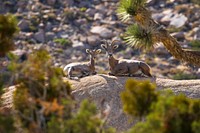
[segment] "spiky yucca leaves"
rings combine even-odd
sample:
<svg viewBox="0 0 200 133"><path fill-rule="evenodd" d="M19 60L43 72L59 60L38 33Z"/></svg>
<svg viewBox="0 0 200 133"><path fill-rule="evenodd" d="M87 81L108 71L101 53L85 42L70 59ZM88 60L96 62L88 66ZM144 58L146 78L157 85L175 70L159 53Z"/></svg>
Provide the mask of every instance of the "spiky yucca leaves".
<svg viewBox="0 0 200 133"><path fill-rule="evenodd" d="M154 45L153 38L152 40L152 35L151 31L147 31L139 26L138 24L134 24L128 27L124 38L127 43L128 44L133 47L136 48L140 48L147 49L147 50L153 47Z"/></svg>
<svg viewBox="0 0 200 133"><path fill-rule="evenodd" d="M136 15L136 13L138 9L138 8L143 7L146 3L147 0L121 0L119 6L118 11L117 9L118 15L122 21L126 21L129 20L130 16L132 16Z"/></svg>
<svg viewBox="0 0 200 133"><path fill-rule="evenodd" d="M128 27L124 38L129 45L135 48L143 48L147 50L148 48L148 50L153 47L154 43L155 44L157 43L153 42L152 35L152 31L154 31L155 30L151 28L149 22L146 21L146 16L145 19L143 15L145 11L145 15L146 13L147 17L152 16L148 13L150 12L146 12L145 5L147 1L148 0L121 0L118 9L118 15L122 21L126 22L127 21L132 17L135 19L139 20L142 24L140 25L136 24L132 24L134 25ZM149 29L150 28L152 29Z"/></svg>
<svg viewBox="0 0 200 133"><path fill-rule="evenodd" d="M0 52L0 56L5 56L5 55L8 51L13 50L14 47L13 38L15 34L19 30L17 26L17 22L15 17L12 15L0 15L0 45L1 47Z"/></svg>
<svg viewBox="0 0 200 133"><path fill-rule="evenodd" d="M184 61L190 64L197 65L195 66L200 66L200 56L199 51L192 51L184 50L174 37L171 36L163 26L154 21L151 15L151 12L144 6L146 1L140 0L142 1L132 0L121 0L121 2L118 9L118 14L122 20L123 21L128 20L131 16L135 21L144 31L140 31L134 28L132 28L128 29L129 37L125 38L128 39L128 44L138 47L139 45L137 44L145 45L143 46L139 46L142 48L146 48L146 46L153 47L153 45L158 43L162 43L165 47L171 54L174 57L181 61ZM138 40L138 34L144 36L142 37L147 37L147 39L140 39L141 36L140 36ZM135 6L134 4L135 1Z"/></svg>

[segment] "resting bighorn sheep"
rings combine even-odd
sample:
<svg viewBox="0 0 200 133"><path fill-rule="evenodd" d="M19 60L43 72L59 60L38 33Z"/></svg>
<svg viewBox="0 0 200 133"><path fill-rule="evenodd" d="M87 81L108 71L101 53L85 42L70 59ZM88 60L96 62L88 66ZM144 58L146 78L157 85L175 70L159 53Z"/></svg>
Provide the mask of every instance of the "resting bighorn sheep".
<svg viewBox="0 0 200 133"><path fill-rule="evenodd" d="M120 60L114 58L113 55L114 49L117 49L118 47L118 45L113 44L118 40L115 40L110 43L107 41L105 41L105 44L102 44L101 47L105 50L108 55L109 60L110 72L108 73L109 75L122 76L135 76L139 74L143 74L147 76L152 77L151 73L150 72L150 66L145 63L141 61L133 60L122 59Z"/></svg>
<svg viewBox="0 0 200 133"><path fill-rule="evenodd" d="M86 54L87 52L90 56L90 61L88 62L81 62L71 63L65 66L63 70L65 75L68 75L68 78L72 79L76 79L86 76L90 75L94 75L96 74L95 67L95 61L96 55L100 53L101 51L101 49L96 50L92 50L86 49Z"/></svg>

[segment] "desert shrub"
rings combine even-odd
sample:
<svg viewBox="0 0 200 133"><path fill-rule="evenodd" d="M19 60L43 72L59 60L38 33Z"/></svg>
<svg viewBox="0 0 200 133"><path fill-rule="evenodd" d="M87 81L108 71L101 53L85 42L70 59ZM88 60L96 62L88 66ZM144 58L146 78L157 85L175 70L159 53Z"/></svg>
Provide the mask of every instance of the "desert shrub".
<svg viewBox="0 0 200 133"><path fill-rule="evenodd" d="M71 40L63 38L56 38L58 39L54 39L54 42L59 44L64 48L71 47L72 45L72 44Z"/></svg>
<svg viewBox="0 0 200 133"><path fill-rule="evenodd" d="M80 10L82 12L84 12L88 9L85 7L81 7Z"/></svg>
<svg viewBox="0 0 200 133"><path fill-rule="evenodd" d="M128 98L123 100L124 105L126 106L130 105L130 108L125 108L127 113L133 116L137 116L140 112L137 108L138 106L142 106L144 109L146 106L146 110L150 110L145 115L146 120L144 121L139 122L127 132L130 133L199 133L200 126L199 125L200 119L200 115L199 111L200 107L200 100L196 99L191 99L182 94L175 95L170 91L164 91L160 92L156 91L149 92L147 88L149 88L149 90L154 90L155 88L150 82L146 81L141 81L129 80L129 82L127 82L126 90L123 95L127 95L130 97ZM142 101L146 101L144 100L131 100L141 98L146 99L147 95L148 97L152 97L154 98L153 102L149 102L149 105L145 105L145 107L143 107L144 105ZM138 111L137 113L133 113L133 109ZM138 93L137 89L138 89L142 90ZM132 90L132 92L129 91ZM140 111L143 112L145 111Z"/></svg>
<svg viewBox="0 0 200 133"><path fill-rule="evenodd" d="M200 5L200 1L198 0L191 0L192 3Z"/></svg>
<svg viewBox="0 0 200 133"><path fill-rule="evenodd" d="M13 50L14 47L13 38L15 34L18 30L16 18L12 15L1 15L0 13L0 48L1 46L0 51L0 57L5 55L8 51Z"/></svg>
<svg viewBox="0 0 200 133"><path fill-rule="evenodd" d="M194 40L190 42L189 45L194 49L199 50L200 48L200 40Z"/></svg>
<svg viewBox="0 0 200 133"><path fill-rule="evenodd" d="M14 107L16 111L16 115L17 123L24 131L41 133L45 132L74 133L82 132L83 133L97 133L101 131L107 133L112 133L113 130L104 128L104 123L100 118L96 109L96 106L90 102L86 101L82 102L80 108L76 109L76 103L71 95L71 88L68 82L63 80L62 70L59 68L53 67L49 54L44 50L39 50L29 55L28 60L24 62L20 65L16 67L17 71L15 71L18 77L16 81L17 85L16 90L14 94Z"/></svg>
<svg viewBox="0 0 200 133"><path fill-rule="evenodd" d="M184 73L185 72L180 72L176 74L173 76L173 79L178 80L182 80L193 79L197 79L198 77L196 75Z"/></svg>
<svg viewBox="0 0 200 133"><path fill-rule="evenodd" d="M9 110L4 108L5 109L1 108L0 111L0 132L3 133L12 133L16 130L14 126L14 121L13 116Z"/></svg>
<svg viewBox="0 0 200 133"><path fill-rule="evenodd" d="M151 110L151 104L157 100L157 96L158 94L154 91L155 89L155 85L150 83L149 81L140 82L132 79L128 79L125 86L125 91L121 93L121 97L123 104L123 108L125 112L133 116L140 117L147 115Z"/></svg>

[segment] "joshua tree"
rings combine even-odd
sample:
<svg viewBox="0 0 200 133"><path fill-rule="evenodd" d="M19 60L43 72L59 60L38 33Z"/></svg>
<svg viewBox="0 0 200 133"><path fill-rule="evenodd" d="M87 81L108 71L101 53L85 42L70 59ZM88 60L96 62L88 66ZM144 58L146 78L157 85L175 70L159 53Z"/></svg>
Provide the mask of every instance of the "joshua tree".
<svg viewBox="0 0 200 133"><path fill-rule="evenodd" d="M182 48L175 38L170 35L166 29L152 19L150 11L146 8L147 0L121 0L118 9L118 14L121 20L125 22L126 21L131 19L132 17L135 21L137 23L133 25L128 28L125 39L126 39L128 44L137 48L141 47L145 48L149 48L154 46L156 44L161 42L170 53L177 59L181 61L184 61L191 64L198 66L200 66L200 51L188 50Z"/></svg>

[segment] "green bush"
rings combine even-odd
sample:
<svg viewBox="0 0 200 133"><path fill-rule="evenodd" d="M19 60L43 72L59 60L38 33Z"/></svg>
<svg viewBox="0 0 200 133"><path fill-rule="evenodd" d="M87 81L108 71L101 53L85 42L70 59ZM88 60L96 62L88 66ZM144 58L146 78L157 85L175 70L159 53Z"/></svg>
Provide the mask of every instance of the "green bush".
<svg viewBox="0 0 200 133"><path fill-rule="evenodd" d="M157 100L157 96L158 94L154 91L155 89L155 85L150 83L149 81L140 82L132 79L128 79L126 83L125 90L125 91L121 93L121 97L123 105L123 108L125 112L133 116L140 117L147 115L151 110L151 108L150 108L152 104L153 103Z"/></svg>
<svg viewBox="0 0 200 133"><path fill-rule="evenodd" d="M123 100L123 102L126 106L130 105L130 108L126 108L126 112L131 115L134 116L139 114L138 106L144 107L143 101L146 101L144 100L131 100L140 98L147 99L147 96L152 97L157 100L153 100L153 102L149 102L149 106L145 105L147 112L145 115L147 120L139 122L126 133L199 133L200 131L200 125L199 127L200 121L200 100L192 99L188 98L184 95L183 94L175 95L170 91L165 91L161 93L157 91L151 92L150 94L148 90L154 90L155 88L150 82L146 81L142 81L128 80L130 81L126 83L129 84L126 88L126 90L123 95L127 95L130 97L128 98ZM137 92L139 91L134 91L133 90L137 90L138 89L142 90L138 94ZM133 113L132 114L133 110L138 110L137 113ZM133 91L132 92L129 91L131 90Z"/></svg>
<svg viewBox="0 0 200 133"><path fill-rule="evenodd" d="M14 49L14 45L13 40L14 35L16 34L18 30L16 18L12 15L1 15L0 13L0 57L5 56L5 54L9 51Z"/></svg>
<svg viewBox="0 0 200 133"><path fill-rule="evenodd" d="M200 40L194 40L190 42L189 45L194 49L199 50L200 48Z"/></svg>
<svg viewBox="0 0 200 133"><path fill-rule="evenodd" d="M54 39L54 42L60 44L62 47L63 45L63 48L71 47L72 46L72 42L68 39L62 38L57 38L59 39Z"/></svg>
<svg viewBox="0 0 200 133"><path fill-rule="evenodd" d="M198 0L191 0L192 3L200 5L200 1Z"/></svg>
<svg viewBox="0 0 200 133"><path fill-rule="evenodd" d="M12 69L14 73L17 73L18 77L16 81L17 85L17 88L14 94L14 107L16 111L16 122L24 131L31 132L52 132L67 133L65 132L76 133L80 132L85 133L97 133L101 131L105 133L113 133L114 131L109 128L107 129L103 126L104 122L98 117L98 113L95 105L90 102L86 101L82 101L80 108L76 109L76 103L71 95L71 88L68 82L63 80L62 70L59 68L53 67L51 62L50 55L44 50L39 50L29 55L28 60L13 68L17 70Z"/></svg>
<svg viewBox="0 0 200 133"><path fill-rule="evenodd" d="M8 109L0 109L0 133L12 133L16 130L14 126L14 121L13 116Z"/></svg>
<svg viewBox="0 0 200 133"><path fill-rule="evenodd" d="M88 9L85 7L84 7L80 8L81 13L82 12L84 12Z"/></svg>
<svg viewBox="0 0 200 133"><path fill-rule="evenodd" d="M185 72L180 72L176 74L173 76L173 79L178 80L184 80L193 79L197 79L198 77L196 75L184 73Z"/></svg>

